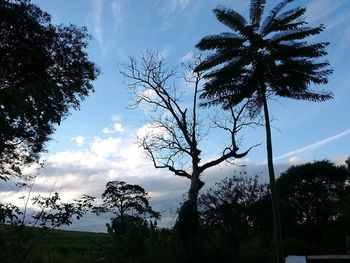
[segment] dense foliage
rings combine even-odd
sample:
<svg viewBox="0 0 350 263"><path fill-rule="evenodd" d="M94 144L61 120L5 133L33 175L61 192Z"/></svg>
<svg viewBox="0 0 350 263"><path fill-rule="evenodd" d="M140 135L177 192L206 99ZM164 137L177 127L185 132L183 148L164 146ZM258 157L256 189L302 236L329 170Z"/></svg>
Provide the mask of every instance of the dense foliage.
<svg viewBox="0 0 350 263"><path fill-rule="evenodd" d="M141 186L128 184L122 181L111 181L106 184L106 188L102 196L102 205L94 208L94 212L98 215L102 213L110 213L114 214L114 218L121 218L121 219L129 217L155 218L158 219L160 218L160 213L153 210L149 203L149 198L148 194Z"/></svg>
<svg viewBox="0 0 350 263"><path fill-rule="evenodd" d="M329 161L324 160L291 167L276 180L279 192L285 251L286 255L305 254L347 254L347 240L350 235L348 223L349 218L350 196L350 171L347 166L337 165ZM273 262L273 245L271 241L273 230L273 226L270 220L272 213L270 195L265 184L258 183L257 178L253 179L235 176L224 180L215 187L202 194L200 198L201 216L204 231L211 234L215 233L222 238L223 250L227 249L238 256L244 262Z"/></svg>
<svg viewBox="0 0 350 263"><path fill-rule="evenodd" d="M81 101L93 90L92 82L98 74L96 66L88 58L86 51L88 36L86 28L79 28L73 25L65 26L57 26L52 24L50 15L44 12L40 8L26 0L0 0L0 7L0 134L0 179L6 179L10 176L19 176L23 166L39 159L39 155L45 148L45 144L50 138L55 129L68 114L71 108L78 109Z"/></svg>

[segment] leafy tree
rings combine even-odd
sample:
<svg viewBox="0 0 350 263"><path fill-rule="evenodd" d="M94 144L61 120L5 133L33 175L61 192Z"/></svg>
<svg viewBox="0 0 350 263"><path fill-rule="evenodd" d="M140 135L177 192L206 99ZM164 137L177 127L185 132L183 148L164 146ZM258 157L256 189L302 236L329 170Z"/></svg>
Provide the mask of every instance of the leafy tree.
<svg viewBox="0 0 350 263"><path fill-rule="evenodd" d="M238 104L246 99L250 99L250 111L253 118L263 109L265 120L267 156L272 200L277 262L283 262L283 253L280 221L273 161L270 121L267 99L274 96L313 101L325 101L332 98L332 94L326 91L318 92L309 89L310 84L326 84L329 76L333 72L329 68L329 62L318 62L317 60L327 54L324 48L329 44L324 42L310 44L305 41L307 37L316 35L322 32L324 28L322 25L315 27L308 27L304 18L305 8L297 8L281 13L282 9L293 0L284 0L272 9L269 15L262 21L265 4L266 0L251 0L249 21L232 9L217 8L213 11L219 21L231 29L235 33L229 32L205 37L195 46L201 50L215 51L196 67L196 71L209 70L203 77L207 79L202 96L205 100L203 104L209 106L218 104L227 109Z"/></svg>
<svg viewBox="0 0 350 263"><path fill-rule="evenodd" d="M88 36L86 28L79 28L73 25L65 26L57 26L52 24L50 15L43 11L37 6L26 0L1 0L0 5L0 113L0 179L7 179L12 176L20 176L23 166L38 160L41 152L45 149L45 144L50 138L55 129L68 114L71 108L78 109L81 101L93 90L92 81L96 78L99 72L94 63L89 60L86 51Z"/></svg>
<svg viewBox="0 0 350 263"><path fill-rule="evenodd" d="M348 183L350 180L350 171L344 166L337 166L333 163L327 160L323 160L291 167L278 178L277 183L280 199L282 220L285 227L286 233L289 237L297 237L303 239L308 245L308 247L319 247L326 239L330 239L331 237L324 236L327 228L335 223L340 218L345 215L344 203L350 204L345 200L350 194L350 186ZM345 236L343 243L345 246Z"/></svg>
<svg viewBox="0 0 350 263"><path fill-rule="evenodd" d="M102 196L102 205L98 207L94 207L93 211L98 215L109 212L114 213L114 218L112 218L112 225L116 232L124 234L128 223L136 225L142 225L144 221L143 217L148 218L146 217L158 219L160 218L160 213L153 210L149 203L149 196L141 186L128 184L122 181L111 181L106 184L106 188Z"/></svg>
<svg viewBox="0 0 350 263"><path fill-rule="evenodd" d="M217 227L232 235L234 238L236 243L238 244L240 240L246 233L248 228L253 227L255 224L254 212L256 202L265 197L268 191L268 188L266 184L260 184L258 181L258 177L252 178L238 176L234 176L229 178L226 178L215 185L215 188L210 188L207 192L202 194L199 199L199 205L201 213L201 220L204 225L213 226Z"/></svg>
<svg viewBox="0 0 350 263"><path fill-rule="evenodd" d="M106 224L108 234L112 242L111 243L112 247L109 253L121 260L121 262L144 262L145 258L147 244L147 240L149 237L149 231L152 224L149 225L146 219L149 218L160 219L160 213L153 210L149 203L149 196L141 186L128 184L122 181L111 181L106 184L106 188L102 196L102 206L94 207L93 212L99 215L102 213L111 213L114 215L111 219L111 224Z"/></svg>
<svg viewBox="0 0 350 263"><path fill-rule="evenodd" d="M259 183L257 175L255 178L248 177L245 172L226 178L217 183L214 187L199 196L199 205L201 218L203 238L208 244L205 250L209 253L217 252L213 254L213 260L227 262L231 262L234 257L237 262L269 262L273 249L271 249L271 235L264 230L265 226L261 227L260 213L269 203L264 202L268 193L268 184ZM229 255L230 260L225 259L226 256L220 255L224 253ZM270 205L266 209L271 210Z"/></svg>

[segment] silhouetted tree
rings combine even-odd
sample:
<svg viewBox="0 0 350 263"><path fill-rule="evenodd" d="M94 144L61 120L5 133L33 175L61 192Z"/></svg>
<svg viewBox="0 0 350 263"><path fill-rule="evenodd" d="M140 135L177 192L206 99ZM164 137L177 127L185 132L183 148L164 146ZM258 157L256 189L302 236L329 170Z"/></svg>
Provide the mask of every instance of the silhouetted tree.
<svg viewBox="0 0 350 263"><path fill-rule="evenodd" d="M147 242L150 233L150 229L153 225L148 223L146 219L160 219L160 213L153 210L149 203L150 198L147 193L141 186L128 184L122 181L111 181L106 184L106 188L102 196L102 206L94 207L93 212L99 215L102 213L112 213L111 223L106 223L108 236L110 237L112 247L109 252L121 262L144 262L147 252Z"/></svg>
<svg viewBox="0 0 350 263"><path fill-rule="evenodd" d="M343 215L345 198L350 195L350 173L345 166L338 166L328 160L323 160L291 167L277 179L277 184L279 192L282 219L287 233L290 236L298 235L310 246L319 246L328 237L323 237L326 228L334 223Z"/></svg>
<svg viewBox="0 0 350 263"><path fill-rule="evenodd" d="M239 262L271 262L271 257L273 253L273 249L271 249L271 234L265 231L266 220L261 228L260 214L262 210L267 209L270 213L271 207L270 203L263 202L268 194L268 184L260 183L257 176L254 178L249 177L244 171L237 175L226 178L222 180L199 197L199 206L202 226L202 231L207 237L207 249L208 253L218 251L212 255L214 261L232 262L232 260ZM224 253L230 255L230 260L225 259ZM267 214L271 217L271 213Z"/></svg>
<svg viewBox="0 0 350 263"><path fill-rule="evenodd" d="M202 224L218 228L231 235L237 245L249 230L246 229L253 227L255 224L255 212L254 210L256 202L260 200L266 196L268 192L268 186L258 182L258 177L250 178L245 175L243 176L233 176L225 179L215 184L215 188L210 188L207 192L200 195L199 200L200 212Z"/></svg>
<svg viewBox="0 0 350 263"><path fill-rule="evenodd" d="M7 179L11 176L20 176L23 166L38 160L40 154L45 148L45 144L50 138L55 129L68 114L71 108L78 109L81 101L93 90L92 81L97 77L98 71L94 63L89 60L86 51L88 36L86 28L79 28L73 25L65 26L57 26L52 24L50 15L44 12L40 8L26 0L1 0L0 5L0 131L0 179Z"/></svg>
<svg viewBox="0 0 350 263"><path fill-rule="evenodd" d="M246 156L250 149L239 153L239 146L236 140L236 134L245 127L254 124L244 122L246 116L245 105L236 109L231 108L230 117L214 118L206 124L198 113L197 100L202 75L193 71L194 64L199 62L199 58L195 61L190 62L186 67L184 81L192 87L189 104L183 102L184 90L177 86L178 79L176 69L165 65L164 61L159 55L152 52L147 52L141 57L140 61L130 58L130 64L126 65L122 74L128 81L128 86L134 96L134 107L147 106L150 112L150 122L147 132L139 137L138 141L153 162L155 168L164 168L178 176L190 179L190 188L188 192L188 198L180 209L176 228L186 239L195 236L198 228L198 213L197 202L199 191L205 183L201 180L201 176L205 170L226 161ZM229 135L228 145L219 156L208 161L202 163L199 143L206 135L204 126L209 123L214 127L224 129Z"/></svg>
<svg viewBox="0 0 350 263"><path fill-rule="evenodd" d="M102 196L102 205L98 207L94 207L93 211L98 215L102 213L113 213L115 218L112 218L112 225L118 233L125 233L125 228L128 223L132 224L135 223L136 225L144 223L144 218L151 218L160 219L160 213L153 210L149 203L149 196L141 186L128 184L122 181L111 181L106 184L106 188Z"/></svg>
<svg viewBox="0 0 350 263"><path fill-rule="evenodd" d="M310 44L305 41L307 37L319 34L324 29L323 25L316 27L306 27L307 23L304 18L305 8L297 8L281 13L282 9L293 0L284 0L271 10L270 14L262 21L265 4L266 0L251 0L250 7L250 18L249 22L233 9L217 8L213 11L219 21L234 31L205 37L195 46L201 50L216 51L196 67L196 71L212 70L204 75L207 80L202 97L206 101L202 103L207 106L220 104L225 110L240 103L246 99L250 99L251 116L254 117L263 108L265 119L267 156L272 200L277 262L284 262L277 193L275 183L269 111L267 101L269 97L276 96L313 101L324 101L332 98L332 94L324 91L318 93L309 89L309 84L325 84L328 80L328 76L333 71L328 68L329 62L318 62L317 59L327 54L325 48L328 43L316 43Z"/></svg>

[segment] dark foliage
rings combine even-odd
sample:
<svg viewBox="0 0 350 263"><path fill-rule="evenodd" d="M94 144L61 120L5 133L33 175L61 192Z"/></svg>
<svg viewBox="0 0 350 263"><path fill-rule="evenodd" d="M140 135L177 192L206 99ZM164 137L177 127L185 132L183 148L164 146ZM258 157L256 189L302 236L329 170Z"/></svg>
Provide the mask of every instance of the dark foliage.
<svg viewBox="0 0 350 263"><path fill-rule="evenodd" d="M23 166L39 159L39 155L45 148L45 144L50 138L55 129L68 114L70 109L79 109L80 103L93 89L92 82L98 74L97 68L88 58L86 51L88 36L86 28L79 28L73 25L65 26L57 26L52 24L50 15L44 12L40 8L26 0L0 0L0 141L0 179L7 179L11 176L19 176Z"/></svg>
<svg viewBox="0 0 350 263"><path fill-rule="evenodd" d="M348 199L350 195L350 171L344 166L337 166L333 163L325 160L291 167L278 178L277 183L278 187L281 206L281 212L285 234L290 238L300 239L307 244L305 247L309 253L321 253L328 248L339 248L337 252L344 251L346 232L347 227L340 226L341 219L345 217L349 209L345 208L350 204ZM341 227L345 231L341 234L339 231ZM336 227L340 227L337 232Z"/></svg>
<svg viewBox="0 0 350 263"><path fill-rule="evenodd" d="M138 185L134 185L128 184L122 181L111 181L106 184L106 188L102 196L103 202L102 206L94 207L93 211L98 215L102 213L112 212L117 218L123 218L127 215L134 215L142 217L148 217L158 219L160 218L160 213L153 210L149 203L149 199L148 195L142 187Z"/></svg>
<svg viewBox="0 0 350 263"><path fill-rule="evenodd" d="M219 228L224 232L231 236L232 240L238 245L250 227L254 227L256 224L255 220L256 216L256 203L268 194L268 186L265 184L260 184L257 177L253 178L234 176L230 178L227 178L216 184L215 188L211 188L205 193L200 196L199 202L201 213L201 220L203 225Z"/></svg>
<svg viewBox="0 0 350 263"><path fill-rule="evenodd" d="M269 262L269 257L273 259L271 237L272 239L272 228L270 227L267 231L265 226L270 221L271 213L268 214L267 221L263 222L260 221L260 208L266 209L271 212L271 205L269 202L265 203L263 201L268 195L268 184L263 184L258 182L258 177L250 178L244 173L240 175L227 178L216 184L215 188L211 188L200 196L199 201L202 228L201 235L201 244L206 247L207 257L214 259L220 258L220 262L229 262L233 259L239 262Z"/></svg>
<svg viewBox="0 0 350 263"><path fill-rule="evenodd" d="M338 166L329 161L325 160L291 167L276 180L279 192L285 251L287 255L320 254L347 254L347 241L350 236L349 220L350 202L350 172L347 166L342 165ZM201 245L205 247L209 257L213 250L217 251L217 259L221 256L224 263L226 257L235 258L240 262L273 262L273 244L272 239L273 227L271 221L272 214L271 197L265 184L258 183L257 178L234 177L219 182L216 187L207 191L200 196L201 226Z"/></svg>

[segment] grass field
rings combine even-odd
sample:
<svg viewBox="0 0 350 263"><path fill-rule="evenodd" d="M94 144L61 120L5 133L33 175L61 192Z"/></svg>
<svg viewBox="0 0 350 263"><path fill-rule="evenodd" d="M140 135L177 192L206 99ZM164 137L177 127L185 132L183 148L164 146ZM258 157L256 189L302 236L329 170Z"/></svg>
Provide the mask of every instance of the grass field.
<svg viewBox="0 0 350 263"><path fill-rule="evenodd" d="M25 252L26 248L29 251L24 262L28 263L53 262L82 262L86 263L93 262L105 262L106 253L110 247L110 241L108 235L105 233L81 232L77 231L55 230L48 232L33 228L20 228L5 226L0 228L3 241L2 243L6 242L8 246L2 246L2 258L1 262L6 262L10 263L15 262L22 262L21 258Z"/></svg>

